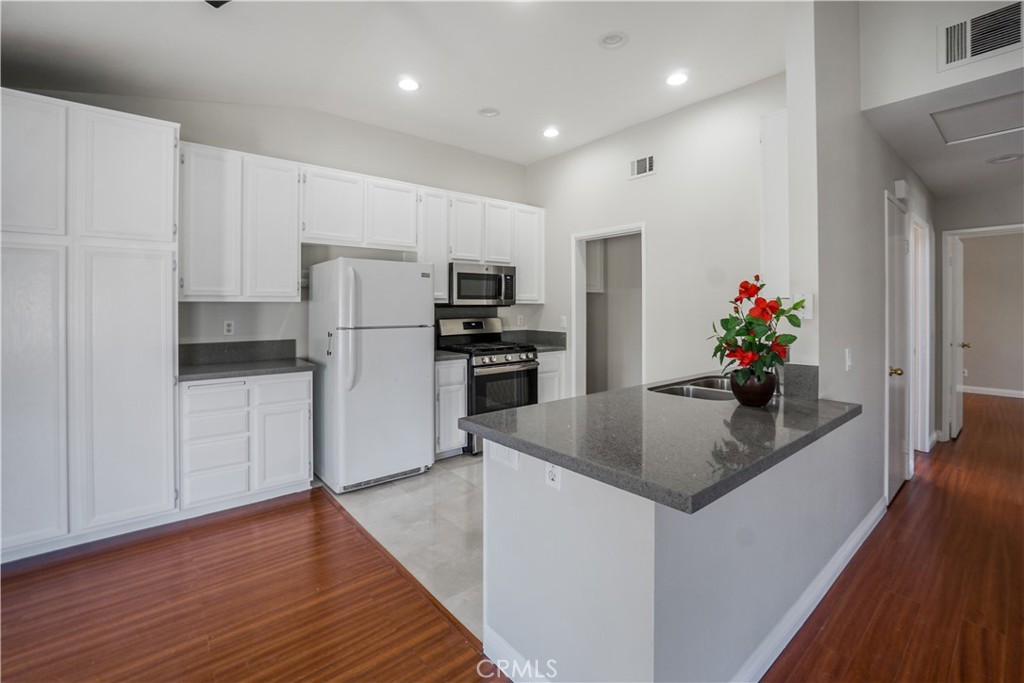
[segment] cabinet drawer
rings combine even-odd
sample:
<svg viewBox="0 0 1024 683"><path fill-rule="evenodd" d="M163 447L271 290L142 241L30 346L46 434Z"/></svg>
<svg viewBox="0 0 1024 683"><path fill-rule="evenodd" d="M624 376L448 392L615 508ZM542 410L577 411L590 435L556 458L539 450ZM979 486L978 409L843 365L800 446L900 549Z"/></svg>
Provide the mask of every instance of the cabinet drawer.
<svg viewBox="0 0 1024 683"><path fill-rule="evenodd" d="M182 463L183 471L186 475L196 472L229 465L245 465L249 462L250 441L247 435L234 438L196 444L189 444L183 447L182 452L183 461Z"/></svg>
<svg viewBox="0 0 1024 683"><path fill-rule="evenodd" d="M249 474L249 467L246 465L235 468L209 472L187 476L184 480L184 487L183 506L188 507L244 494L250 491Z"/></svg>
<svg viewBox="0 0 1024 683"><path fill-rule="evenodd" d="M459 361L460 362L448 364L446 363L436 365L436 381L438 386L446 386L466 383L466 377L467 367L465 362Z"/></svg>
<svg viewBox="0 0 1024 683"><path fill-rule="evenodd" d="M307 376L292 380L278 380L263 382L257 385L257 404L261 406L276 403L307 401L311 399L311 381Z"/></svg>
<svg viewBox="0 0 1024 683"><path fill-rule="evenodd" d="M185 413L189 414L217 410L243 409L249 407L249 390L247 381L238 381L229 383L208 385L191 385L186 387Z"/></svg>
<svg viewBox="0 0 1024 683"><path fill-rule="evenodd" d="M232 435L243 433L247 433L249 429L249 418L248 411L227 413L219 413L208 415L196 415L185 419L185 427L184 440L190 440Z"/></svg>

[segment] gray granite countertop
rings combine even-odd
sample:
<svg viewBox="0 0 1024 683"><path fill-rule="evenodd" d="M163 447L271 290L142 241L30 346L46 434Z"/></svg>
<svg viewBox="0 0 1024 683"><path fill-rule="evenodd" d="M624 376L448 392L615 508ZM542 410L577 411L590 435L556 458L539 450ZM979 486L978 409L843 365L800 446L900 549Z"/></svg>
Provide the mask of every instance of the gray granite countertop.
<svg viewBox="0 0 1024 683"><path fill-rule="evenodd" d="M567 347L553 344L535 344L538 353L552 352L565 351Z"/></svg>
<svg viewBox="0 0 1024 683"><path fill-rule="evenodd" d="M450 351L435 349L435 362L439 361L456 360L461 360L465 361L468 357L468 354Z"/></svg>
<svg viewBox="0 0 1024 683"><path fill-rule="evenodd" d="M647 390L669 382L657 383L462 418L458 427L505 446L689 514L710 504L861 413L861 405L828 400L785 398L765 408L746 408L734 400L712 401L658 393Z"/></svg>
<svg viewBox="0 0 1024 683"><path fill-rule="evenodd" d="M312 363L302 359L290 358L286 359L262 360L191 365L183 365L179 367L178 377L179 381L207 380L251 376L314 371L316 366Z"/></svg>

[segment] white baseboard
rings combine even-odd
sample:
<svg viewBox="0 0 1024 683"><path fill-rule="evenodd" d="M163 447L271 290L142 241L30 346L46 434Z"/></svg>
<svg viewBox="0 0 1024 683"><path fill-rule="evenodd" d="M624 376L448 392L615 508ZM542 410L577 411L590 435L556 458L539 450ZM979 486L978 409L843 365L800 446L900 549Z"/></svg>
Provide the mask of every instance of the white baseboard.
<svg viewBox="0 0 1024 683"><path fill-rule="evenodd" d="M884 497L877 502L811 583L730 680L735 681L759 681L810 615L839 575L885 513L886 503Z"/></svg>
<svg viewBox="0 0 1024 683"><path fill-rule="evenodd" d="M977 394L1015 398L1024 398L1024 391L970 386L965 385L959 388L965 393Z"/></svg>
<svg viewBox="0 0 1024 683"><path fill-rule="evenodd" d="M507 676L518 683L544 683L549 680L545 674L558 675L551 667L557 667L557 663L553 659L550 667L548 662L532 661L526 659L512 646L492 629L485 624L483 628L484 632L483 645L484 654Z"/></svg>
<svg viewBox="0 0 1024 683"><path fill-rule="evenodd" d="M929 446L928 450L929 452L933 449L940 439L940 432L937 430L932 433L929 442Z"/></svg>

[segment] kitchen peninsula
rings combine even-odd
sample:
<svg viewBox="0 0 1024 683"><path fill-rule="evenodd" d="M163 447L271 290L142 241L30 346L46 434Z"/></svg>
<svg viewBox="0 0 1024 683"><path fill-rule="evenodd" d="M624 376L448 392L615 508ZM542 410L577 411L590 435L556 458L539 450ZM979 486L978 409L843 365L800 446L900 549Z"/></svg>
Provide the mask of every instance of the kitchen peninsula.
<svg viewBox="0 0 1024 683"><path fill-rule="evenodd" d="M831 519L834 498L845 488L832 468L831 434L861 413L860 405L812 398L784 397L765 408L745 408L733 400L713 401L655 392L648 385L464 418L459 427L485 438L484 489L484 646L488 656L543 667L553 659L554 680L631 681L749 680L762 674L885 509L881 501L860 524Z"/></svg>

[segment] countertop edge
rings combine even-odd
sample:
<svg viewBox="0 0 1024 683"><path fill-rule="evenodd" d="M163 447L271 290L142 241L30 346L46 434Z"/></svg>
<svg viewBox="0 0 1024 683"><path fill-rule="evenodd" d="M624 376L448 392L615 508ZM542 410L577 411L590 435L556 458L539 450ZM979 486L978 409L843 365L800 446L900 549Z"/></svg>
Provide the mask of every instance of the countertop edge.
<svg viewBox="0 0 1024 683"><path fill-rule="evenodd" d="M243 362L230 365L238 365L239 367L222 369L220 364L215 365L219 369L211 369L207 371L185 372L180 368L177 376L178 382L185 382L201 380L228 379L240 377L309 372L316 371L316 365L301 359L295 359L288 364L276 367L271 366L263 367L244 367L250 364ZM256 361L252 363L271 363L274 361ZM199 368L204 366L186 366L190 368Z"/></svg>

